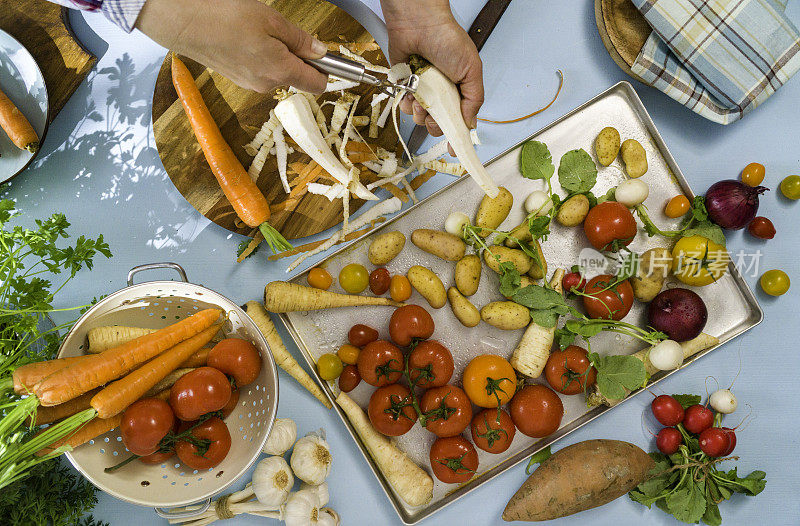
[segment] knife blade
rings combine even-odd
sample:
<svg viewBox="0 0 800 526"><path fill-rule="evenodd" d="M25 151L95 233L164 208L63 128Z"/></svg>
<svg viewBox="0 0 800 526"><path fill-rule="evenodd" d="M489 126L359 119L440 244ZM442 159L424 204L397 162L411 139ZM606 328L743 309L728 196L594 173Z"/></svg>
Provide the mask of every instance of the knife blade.
<svg viewBox="0 0 800 526"><path fill-rule="evenodd" d="M467 33L480 51L497 25L502 16L510 4L512 0L488 0L477 16ZM410 153L415 154L428 135L427 128L423 126L416 125L407 143Z"/></svg>

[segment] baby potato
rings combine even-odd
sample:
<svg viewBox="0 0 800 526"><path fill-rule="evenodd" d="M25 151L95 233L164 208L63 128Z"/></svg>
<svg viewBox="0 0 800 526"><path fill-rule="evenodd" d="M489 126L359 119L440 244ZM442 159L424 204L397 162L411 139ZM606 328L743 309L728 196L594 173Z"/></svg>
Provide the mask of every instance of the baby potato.
<svg viewBox="0 0 800 526"><path fill-rule="evenodd" d="M499 195L493 199L484 196L479 206L475 220L475 226L485 229L497 229L507 217L513 205L513 196L505 187L499 187ZM492 232L489 230L481 230L478 234L482 237L486 237Z"/></svg>
<svg viewBox="0 0 800 526"><path fill-rule="evenodd" d="M590 209L590 203L586 195L580 194L571 197L562 204L556 216L557 222L564 226L573 227L582 224Z"/></svg>
<svg viewBox="0 0 800 526"><path fill-rule="evenodd" d="M534 240L534 245L537 251L538 257L541 265L535 260L531 259L531 266L527 274L531 277L536 280L541 279L545 277L547 273L547 262L542 250L541 246L538 240Z"/></svg>
<svg viewBox="0 0 800 526"><path fill-rule="evenodd" d="M619 153L620 149L621 138L619 133L614 127L606 127L600 132L595 141L595 150L597 158L601 165L608 166L615 160Z"/></svg>
<svg viewBox="0 0 800 526"><path fill-rule="evenodd" d="M382 266L388 263L398 255L402 250L405 244L406 240L405 236L401 232L395 231L380 234L374 238L370 245L368 252L369 259L372 264L378 266Z"/></svg>
<svg viewBox="0 0 800 526"><path fill-rule="evenodd" d="M449 287L447 294L451 308L456 318L466 327L474 327L478 325L481 319L481 315L476 307L454 287Z"/></svg>
<svg viewBox="0 0 800 526"><path fill-rule="evenodd" d="M438 276L429 269L419 265L415 265L409 269L407 276L411 284L426 300L433 308L438 309L444 306L447 301L447 295L444 286Z"/></svg>
<svg viewBox="0 0 800 526"><path fill-rule="evenodd" d="M660 292L666 279L672 271L674 261L669 248L656 248L650 249L643 254L640 259L637 271L637 275L630 280L636 298L641 301L646 302L652 301Z"/></svg>
<svg viewBox="0 0 800 526"><path fill-rule="evenodd" d="M517 249L513 249L499 245L495 245L489 247L484 253L484 259L488 267L500 274L500 264L506 262L511 262L520 274L525 274L530 270L532 262L531 258L521 250Z"/></svg>
<svg viewBox="0 0 800 526"><path fill-rule="evenodd" d="M476 293L478 289L482 270L482 264L479 256L472 254L464 257L458 261L455 267L455 284L459 292L465 296L470 296Z"/></svg>
<svg viewBox="0 0 800 526"><path fill-rule="evenodd" d="M520 288L524 288L530 285L535 284L534 280L528 275L521 275L520 278ZM507 300L512 298L510 296L506 296Z"/></svg>
<svg viewBox="0 0 800 526"><path fill-rule="evenodd" d="M510 231L509 236L505 239L504 243L507 247L516 248L518 245L517 241L511 239L512 237L517 240L525 242L530 242L532 239L528 225L527 219Z"/></svg>
<svg viewBox="0 0 800 526"><path fill-rule="evenodd" d="M527 327L531 321L530 312L528 308L512 301L497 301L488 304L482 308L480 312L482 320L493 326L503 330L517 330Z"/></svg>
<svg viewBox="0 0 800 526"><path fill-rule="evenodd" d="M466 250L466 243L459 237L442 231L427 229L418 229L413 231L411 237L412 243L421 249L436 256L448 261L458 261L463 258Z"/></svg>
<svg viewBox="0 0 800 526"><path fill-rule="evenodd" d="M621 144L621 153L627 174L632 178L638 178L644 175L648 170L648 164L645 150L639 142L633 139L628 139Z"/></svg>

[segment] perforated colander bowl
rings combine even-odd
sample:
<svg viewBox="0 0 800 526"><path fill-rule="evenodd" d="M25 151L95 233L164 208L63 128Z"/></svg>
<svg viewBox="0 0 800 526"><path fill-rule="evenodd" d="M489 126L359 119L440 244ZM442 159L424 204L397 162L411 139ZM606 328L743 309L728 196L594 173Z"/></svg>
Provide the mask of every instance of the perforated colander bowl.
<svg viewBox="0 0 800 526"><path fill-rule="evenodd" d="M201 503L200 509L205 509L213 495L223 490L239 478L257 459L274 422L278 401L278 380L276 366L266 340L250 318L234 302L211 290L188 282L184 270L175 263L156 263L133 268L128 275L128 287L110 295L95 305L81 317L67 336L60 349L59 357L76 356L84 353L88 331L94 327L115 325L162 328L205 308L218 307L227 313L228 319L223 328L225 335L246 339L254 343L261 353L263 366L258 379L253 383L240 389L240 397L236 408L226 420L232 439L230 453L217 467L205 470L194 470L183 465L176 456L159 465L146 465L140 462L133 462L113 473L105 473L103 469L116 464L131 455L122 443L118 428L65 454L75 468L100 489L120 499L139 505L154 507L164 516L169 515L168 508ZM180 274L182 281L152 281L133 285L133 276L138 272L155 268L172 268Z"/></svg>

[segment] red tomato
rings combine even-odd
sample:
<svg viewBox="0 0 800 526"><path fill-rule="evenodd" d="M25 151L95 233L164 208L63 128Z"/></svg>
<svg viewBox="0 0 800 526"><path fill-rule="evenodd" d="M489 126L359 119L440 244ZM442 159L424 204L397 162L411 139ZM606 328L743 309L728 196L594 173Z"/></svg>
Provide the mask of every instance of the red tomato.
<svg viewBox="0 0 800 526"><path fill-rule="evenodd" d="M138 460L145 464L154 465L162 463L170 459L175 455L175 449L170 449L170 450L163 452L159 450L149 455L141 456Z"/></svg>
<svg viewBox="0 0 800 526"><path fill-rule="evenodd" d="M416 386L427 388L446 385L450 380L454 371L454 360L449 350L437 341L433 340L427 340L419 343L411 352L409 356L409 375L412 383Z"/></svg>
<svg viewBox="0 0 800 526"><path fill-rule="evenodd" d="M132 454L143 456L149 455L159 450L159 442L173 429L175 422L175 416L171 408L165 401L155 398L147 398L135 402L128 407L123 414L120 426L120 433L124 444Z"/></svg>
<svg viewBox="0 0 800 526"><path fill-rule="evenodd" d="M588 296L583 296L583 304L590 318L621 320L628 314L633 305L634 295L630 282L626 280L616 283L617 277L610 275L599 275L589 281L585 288L584 293Z"/></svg>
<svg viewBox="0 0 800 526"><path fill-rule="evenodd" d="M478 455L474 446L462 436L439 438L431 445L430 455L430 462L434 475L441 481L448 484L468 482L474 475L478 467Z"/></svg>
<svg viewBox="0 0 800 526"><path fill-rule="evenodd" d="M497 454L504 452L509 448L514 438L516 430L515 426L509 414L505 410L485 409L476 414L471 423L471 433L474 444L479 448L490 453Z"/></svg>
<svg viewBox="0 0 800 526"><path fill-rule="evenodd" d="M240 396L240 392L238 388L232 390L230 399L226 405L220 410L222 419L226 419L236 408Z"/></svg>
<svg viewBox="0 0 800 526"><path fill-rule="evenodd" d="M748 232L755 237L761 239L773 239L776 234L776 230L772 222L768 218L759 216L753 219L748 226Z"/></svg>
<svg viewBox="0 0 800 526"><path fill-rule="evenodd" d="M372 271L369 276L369 286L371 291L376 295L380 296L386 293L389 289L391 280L390 275L388 270L384 268L379 268Z"/></svg>
<svg viewBox="0 0 800 526"><path fill-rule="evenodd" d="M456 386L446 385L444 386L431 388L424 393L420 401L420 408L424 416L426 429L439 437L449 437L459 435L469 424L472 418L472 405L465 392Z"/></svg>
<svg viewBox="0 0 800 526"><path fill-rule="evenodd" d="M358 372L361 378L369 384L378 387L396 383L401 377L404 365L404 357L402 351L391 343L383 340L379 340L367 344L358 356L357 363Z"/></svg>
<svg viewBox="0 0 800 526"><path fill-rule="evenodd" d="M516 393L510 404L510 414L515 425L523 434L537 438L545 437L555 432L559 428L564 412L563 404L557 394L546 386L538 384L529 384Z"/></svg>
<svg viewBox="0 0 800 526"><path fill-rule="evenodd" d="M409 346L414 339L423 340L428 338L434 333L434 323L430 314L421 306L413 305L406 305L395 310L391 317L389 331L391 339L398 345L404 347Z"/></svg>
<svg viewBox="0 0 800 526"><path fill-rule="evenodd" d="M207 359L207 365L216 369L232 377L239 387L248 385L256 380L260 373L262 365L261 355L256 347L249 341L237 338L226 338L217 343L210 352Z"/></svg>
<svg viewBox="0 0 800 526"><path fill-rule="evenodd" d="M346 393L351 391L357 387L361 380L361 378L356 365L346 365L339 377L338 382L339 388Z"/></svg>
<svg viewBox="0 0 800 526"><path fill-rule="evenodd" d="M584 222L584 230L587 237L594 248L598 250L617 252L622 246L628 246L635 237L637 232L636 222L631 212L626 206L614 201L605 201L590 210Z"/></svg>
<svg viewBox="0 0 800 526"><path fill-rule="evenodd" d="M399 436L404 434L412 428L417 419L417 414L412 405L410 389L400 384L391 384L375 390L369 401L368 414L373 427L381 433L388 436Z"/></svg>
<svg viewBox="0 0 800 526"><path fill-rule="evenodd" d="M195 420L204 414L220 410L230 401L232 388L228 379L220 370L205 366L196 369L184 375L176 381L170 390L170 405L178 419L185 421Z"/></svg>
<svg viewBox="0 0 800 526"><path fill-rule="evenodd" d="M562 280L562 287L564 292L570 292L574 289L579 291L583 291L586 285L586 281L579 272L571 272L566 274Z"/></svg>
<svg viewBox="0 0 800 526"><path fill-rule="evenodd" d="M212 417L195 427L183 438L177 441L175 447L177 455L183 464L192 469L199 470L213 468L222 462L229 452L231 444L231 438L228 428L222 420L216 417ZM181 433L190 429L196 424L192 422L185 422L180 429Z"/></svg>
<svg viewBox="0 0 800 526"><path fill-rule="evenodd" d="M584 392L587 387L595 384L597 371L591 365L587 350L577 346L571 345L565 349L553 352L548 359L545 368L545 376L552 389L567 395L572 395Z"/></svg>
<svg viewBox="0 0 800 526"><path fill-rule="evenodd" d="M366 325L360 324L356 324L348 331L348 340L350 344L358 347L362 347L378 339L378 331Z"/></svg>

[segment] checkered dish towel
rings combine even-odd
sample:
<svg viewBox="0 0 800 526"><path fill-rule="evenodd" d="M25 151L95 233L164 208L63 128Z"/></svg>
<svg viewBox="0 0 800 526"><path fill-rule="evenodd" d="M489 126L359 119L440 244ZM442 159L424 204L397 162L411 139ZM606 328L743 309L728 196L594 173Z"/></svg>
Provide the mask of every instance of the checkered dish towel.
<svg viewBox="0 0 800 526"><path fill-rule="evenodd" d="M650 84L707 119L723 124L736 121L765 101L800 69L800 35L797 29L783 14L787 0L632 0L654 30L631 69Z"/></svg>

